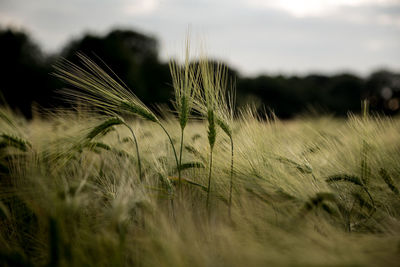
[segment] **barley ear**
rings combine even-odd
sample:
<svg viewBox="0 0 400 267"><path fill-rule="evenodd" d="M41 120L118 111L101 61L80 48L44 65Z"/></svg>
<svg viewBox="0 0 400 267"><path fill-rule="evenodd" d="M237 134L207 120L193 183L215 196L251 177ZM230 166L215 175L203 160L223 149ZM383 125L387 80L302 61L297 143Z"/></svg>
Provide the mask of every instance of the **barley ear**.
<svg viewBox="0 0 400 267"><path fill-rule="evenodd" d="M92 129L87 135L86 137L90 140L101 134L105 133L107 131L112 127L116 125L120 125L124 123L120 118L114 117L108 119Z"/></svg>
<svg viewBox="0 0 400 267"><path fill-rule="evenodd" d="M208 121L208 138L211 149L213 149L216 139L216 132L215 119L215 115L213 110L209 108L207 117Z"/></svg>
<svg viewBox="0 0 400 267"><path fill-rule="evenodd" d="M232 138L232 130L229 124L225 121L220 118L217 117L216 119L216 123L225 133L229 138Z"/></svg>
<svg viewBox="0 0 400 267"><path fill-rule="evenodd" d="M29 149L27 148L31 148L31 144L27 141L21 138L14 136L6 134L1 134L0 136L3 140L4 141L0 142L1 145L0 146L4 146L4 147L8 146L13 147L25 152Z"/></svg>
<svg viewBox="0 0 400 267"><path fill-rule="evenodd" d="M392 192L398 196L400 196L400 194L399 190L395 185L393 180L387 171L383 168L382 167L379 171L379 173L381 177L387 185Z"/></svg>
<svg viewBox="0 0 400 267"><path fill-rule="evenodd" d="M145 119L153 122L157 122L159 121L155 115L150 111L143 107L127 101L122 101L120 105L121 110L125 112L137 115Z"/></svg>
<svg viewBox="0 0 400 267"><path fill-rule="evenodd" d="M326 178L326 182L330 183L342 181L344 182L348 182L353 184L356 185L363 187L364 185L360 178L356 176L352 175L342 174L338 174L340 175L336 175L330 176L327 180Z"/></svg>

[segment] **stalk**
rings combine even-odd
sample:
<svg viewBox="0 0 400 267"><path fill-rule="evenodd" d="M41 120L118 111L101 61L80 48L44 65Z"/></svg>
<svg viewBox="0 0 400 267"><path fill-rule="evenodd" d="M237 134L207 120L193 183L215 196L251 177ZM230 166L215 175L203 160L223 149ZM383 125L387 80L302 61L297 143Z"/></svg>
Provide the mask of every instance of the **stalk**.
<svg viewBox="0 0 400 267"><path fill-rule="evenodd" d="M206 206L209 207L209 201L211 184L212 170L212 165L213 157L212 159L213 153L213 149L215 144L216 138L217 133L216 132L214 112L213 109L209 109L207 114L208 124L208 137L210 148L210 166L208 179L207 196L206 202Z"/></svg>
<svg viewBox="0 0 400 267"><path fill-rule="evenodd" d="M361 156L361 182L362 180L364 190L368 195L374 207L375 207L375 205L374 201L367 188L368 182L369 182L370 170L367 162L368 156L368 146L367 142L363 139L362 141ZM369 114L369 103L366 99L362 101L363 122L366 123L368 119Z"/></svg>
<svg viewBox="0 0 400 267"><path fill-rule="evenodd" d="M178 175L178 179L179 187L181 184L181 172L182 160L183 148L184 130L187 124L192 109L194 98L194 85L196 81L196 77L194 73L192 68L189 63L190 59L190 38L188 33L186 41L185 58L185 62L183 66L181 66L175 61L170 61L169 65L174 89L175 96L175 100L174 102L176 110L178 114L179 122L181 130L181 137L180 148L179 163L177 160Z"/></svg>
<svg viewBox="0 0 400 267"><path fill-rule="evenodd" d="M182 160L183 146L184 132L184 128L181 128L181 137L180 150L179 167L178 177L179 185L181 185L181 180L180 171L182 164Z"/></svg>
<svg viewBox="0 0 400 267"><path fill-rule="evenodd" d="M206 205L208 209L209 205L209 201L210 189L211 184L212 168L212 164L213 158L212 160L213 154L213 150L211 147L210 154L210 159L209 172L208 181L207 194Z"/></svg>
<svg viewBox="0 0 400 267"><path fill-rule="evenodd" d="M161 123L158 123L158 124L163 130L167 136L169 140L173 150L174 156L175 158L178 171L178 178L180 182L181 176L181 172L179 163L177 155L172 139L169 134L167 130L165 128Z"/></svg>
<svg viewBox="0 0 400 267"><path fill-rule="evenodd" d="M229 216L231 216L231 210L232 200L233 182L233 175L234 157L234 148L233 139L234 138L230 137L231 147L231 164L230 179L230 183L229 200Z"/></svg>
<svg viewBox="0 0 400 267"><path fill-rule="evenodd" d="M131 127L125 123L124 124L130 131L132 135L135 145L136 151L138 162L138 168L140 181L142 182L143 180L141 169L141 161L139 152L138 143L135 135Z"/></svg>

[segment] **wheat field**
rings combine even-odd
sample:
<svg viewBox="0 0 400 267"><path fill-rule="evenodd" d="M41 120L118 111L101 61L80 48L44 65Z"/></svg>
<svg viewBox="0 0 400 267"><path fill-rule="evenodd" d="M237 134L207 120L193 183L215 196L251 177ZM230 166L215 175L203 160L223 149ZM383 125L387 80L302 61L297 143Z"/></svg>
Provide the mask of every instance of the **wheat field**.
<svg viewBox="0 0 400 267"><path fill-rule="evenodd" d="M229 101L224 100L224 69L203 64L200 76L190 70L177 74L181 70L176 67L176 113L166 112L160 115L147 107L90 61L86 61L88 72L59 65L57 76L81 89L63 92L90 105L72 110L60 109L37 114L30 122L6 108L0 109L0 263L4 266L397 266L400 261L400 119L371 114L353 115L341 119L330 116L301 116L289 122L257 115L250 106L231 113Z"/></svg>

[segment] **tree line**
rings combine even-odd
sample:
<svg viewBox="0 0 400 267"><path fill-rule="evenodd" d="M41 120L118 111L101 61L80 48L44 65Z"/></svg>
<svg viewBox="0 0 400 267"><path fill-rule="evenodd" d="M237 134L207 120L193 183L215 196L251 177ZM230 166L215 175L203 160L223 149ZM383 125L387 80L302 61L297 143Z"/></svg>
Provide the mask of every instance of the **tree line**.
<svg viewBox="0 0 400 267"><path fill-rule="evenodd" d="M61 57L77 63L76 52L81 52L93 58L112 71L146 104L168 104L173 94L173 88L168 63L160 60L158 42L156 38L136 31L123 29L116 29L103 36L92 34L87 34L66 44L60 52L51 55L47 54L35 43L27 32L8 28L0 30L0 71L1 75L0 90L4 102L12 108L21 112L28 118L32 116L32 107L34 103L47 108L67 105L66 101L55 91L66 86L50 75L54 63ZM398 113L400 109L400 74L386 70L379 70L366 77L362 77L349 73L343 73L334 75L312 74L301 76L275 75L261 75L254 77L244 77L234 69L228 66L229 72L235 78L237 101L238 107L252 102L260 112L274 112L279 118L291 118L299 114L310 112L325 113L343 116L350 112L359 113L361 106L361 99L368 99L372 110L382 113L392 115Z"/></svg>

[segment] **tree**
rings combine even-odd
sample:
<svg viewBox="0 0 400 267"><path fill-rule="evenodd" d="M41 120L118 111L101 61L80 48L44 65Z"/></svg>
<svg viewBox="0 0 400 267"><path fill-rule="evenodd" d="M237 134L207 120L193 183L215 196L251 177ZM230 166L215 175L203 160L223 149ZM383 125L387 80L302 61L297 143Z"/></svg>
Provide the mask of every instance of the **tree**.
<svg viewBox="0 0 400 267"><path fill-rule="evenodd" d="M89 56L95 60L101 65L106 64L145 104L154 103L163 103L168 102L172 92L171 80L168 65L159 61L158 54L158 44L156 39L134 31L128 30L115 30L104 36L99 36L88 34L80 39L70 42L63 50L61 55L69 60L76 62L75 52L80 52Z"/></svg>
<svg viewBox="0 0 400 267"><path fill-rule="evenodd" d="M18 109L27 117L31 117L31 106L32 102L44 103L44 99L48 99L51 91L48 80L49 79L45 62L45 57L39 48L31 39L28 34L22 31L18 31L11 29L0 30L0 59L1 57L0 70L1 76L0 91L7 102L13 109Z"/></svg>

